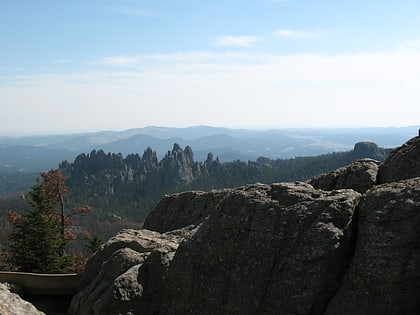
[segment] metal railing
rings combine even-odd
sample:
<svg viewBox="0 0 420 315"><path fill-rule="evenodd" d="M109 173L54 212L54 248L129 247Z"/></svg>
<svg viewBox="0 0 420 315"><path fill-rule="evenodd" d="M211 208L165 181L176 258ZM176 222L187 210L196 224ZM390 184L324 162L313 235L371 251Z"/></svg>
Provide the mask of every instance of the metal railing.
<svg viewBox="0 0 420 315"><path fill-rule="evenodd" d="M79 275L74 273L70 274L44 274L21 272L8 272L0 271L0 282L5 282L21 286L25 292L30 294L61 295L71 295L76 293L79 285Z"/></svg>

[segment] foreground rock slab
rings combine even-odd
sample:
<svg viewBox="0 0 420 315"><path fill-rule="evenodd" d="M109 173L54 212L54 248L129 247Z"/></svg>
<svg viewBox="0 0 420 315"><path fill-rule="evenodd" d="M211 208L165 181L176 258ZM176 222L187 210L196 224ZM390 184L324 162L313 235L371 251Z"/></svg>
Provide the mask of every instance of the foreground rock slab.
<svg viewBox="0 0 420 315"><path fill-rule="evenodd" d="M283 183L272 185L252 185L228 193L213 212L200 226L194 236L182 242L169 268L168 285L164 298L160 314L322 314L331 298L335 295L353 253L354 236L353 229L353 215L361 195L353 190L339 190L331 192L316 190L307 183Z"/></svg>
<svg viewBox="0 0 420 315"><path fill-rule="evenodd" d="M9 288L6 284L0 283L0 314L3 315L45 315L45 313L38 310L35 306L28 302L22 299L18 294L10 292Z"/></svg>

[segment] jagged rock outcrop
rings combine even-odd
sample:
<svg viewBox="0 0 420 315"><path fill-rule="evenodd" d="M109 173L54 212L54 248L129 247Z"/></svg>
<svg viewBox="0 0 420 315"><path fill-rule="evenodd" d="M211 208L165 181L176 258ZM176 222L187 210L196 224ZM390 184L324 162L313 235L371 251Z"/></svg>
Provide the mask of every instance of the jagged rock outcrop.
<svg viewBox="0 0 420 315"><path fill-rule="evenodd" d="M159 161L156 153L151 148L147 148L142 155L136 154L129 154L125 158L120 154L107 154L102 150L94 150L89 154L80 154L72 164L66 161L60 164L60 169L67 178L66 182L71 192L68 203L73 204L79 204L89 200L89 205L95 208L97 212L112 213L142 222L165 194L193 190L209 190L219 188L231 188L258 182L270 183L285 181L304 181L312 176L344 166L361 158L370 158L382 160L386 151L373 143L363 142L356 144L353 150L346 152L333 153L316 157L301 157L296 159L276 160L260 157L255 161L234 161L222 164L218 157L209 152L205 161L194 161L194 155L191 147L187 146L183 149L179 144L175 143L172 150L168 150L164 157Z"/></svg>
<svg viewBox="0 0 420 315"><path fill-rule="evenodd" d="M163 234L146 230L124 230L108 241L103 247L88 263L80 285L82 291L75 295L69 309L69 314L81 315L88 314L153 314L159 311L163 285L169 264L181 240L192 233L190 227Z"/></svg>
<svg viewBox="0 0 420 315"><path fill-rule="evenodd" d="M200 172L200 168L197 162L194 162L193 153L191 147L188 146L187 145L183 151L179 144L175 143L172 150L168 152L162 160L162 167L161 171L162 175L162 181L161 185L168 187L173 186L175 187L187 184L192 182L194 178L198 176Z"/></svg>
<svg viewBox="0 0 420 315"><path fill-rule="evenodd" d="M3 315L45 315L45 313L38 310L35 306L28 302L24 300L17 294L11 292L6 284L0 283L0 314Z"/></svg>
<svg viewBox="0 0 420 315"><path fill-rule="evenodd" d="M412 178L416 177L420 177L420 136L411 139L403 145L393 150L385 161L380 167L378 175L378 182L379 184L392 182L404 179Z"/></svg>
<svg viewBox="0 0 420 315"><path fill-rule="evenodd" d="M307 182L317 189L327 190L329 191L337 189L353 189L361 193L362 193L371 188L376 184L378 171L380 162L372 159L361 159L347 166L335 170L329 173L316 176Z"/></svg>
<svg viewBox="0 0 420 315"><path fill-rule="evenodd" d="M204 192L189 192L166 196L149 216L144 225L148 230L125 232L110 242L89 261L83 286L87 287L72 301L72 314L95 314L106 309L108 314L234 314L326 314L330 315L371 314L420 314L420 140L416 138L392 152L384 164L370 159L359 160L348 166L312 179L305 183L254 184L237 188ZM169 239L172 246L164 245Z"/></svg>

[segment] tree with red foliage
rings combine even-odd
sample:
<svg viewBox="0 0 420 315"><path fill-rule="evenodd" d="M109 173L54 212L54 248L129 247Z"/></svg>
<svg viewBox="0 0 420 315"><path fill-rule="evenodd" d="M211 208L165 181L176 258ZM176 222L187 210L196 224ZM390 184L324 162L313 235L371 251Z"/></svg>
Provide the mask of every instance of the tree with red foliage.
<svg viewBox="0 0 420 315"><path fill-rule="evenodd" d="M12 270L30 272L55 273L66 272L71 265L72 257L68 255L64 255L64 250L68 242L68 239L62 237L52 201L46 193L43 183L39 182L32 186L32 190L29 194L27 199L31 208L21 215L11 212L8 213L8 218L13 227L9 237L10 241L7 257Z"/></svg>
<svg viewBox="0 0 420 315"><path fill-rule="evenodd" d="M66 212L64 202L65 196L69 193L65 183L65 178L59 170L51 170L47 173L40 174L44 182L37 181L29 195L28 199L31 209L21 215L11 211L8 214L8 220L13 226L12 232L9 238L11 242L9 248L8 256L10 264L14 270L37 272L66 272L71 267L72 263L73 257L65 254L65 249L68 243L71 239L68 227L71 223L70 217L77 214L88 214L92 209L88 206L76 208Z"/></svg>
<svg viewBox="0 0 420 315"><path fill-rule="evenodd" d="M57 214L59 217L62 237L65 237L66 230L66 226L70 225L71 221L70 217L74 215L85 215L92 211L92 208L86 205L81 207L74 208L67 212L65 210L64 200L69 191L65 183L66 177L62 174L60 170L56 169L52 169L46 173L45 172L41 173L41 177L43 178L46 195L50 197L54 204L58 207Z"/></svg>

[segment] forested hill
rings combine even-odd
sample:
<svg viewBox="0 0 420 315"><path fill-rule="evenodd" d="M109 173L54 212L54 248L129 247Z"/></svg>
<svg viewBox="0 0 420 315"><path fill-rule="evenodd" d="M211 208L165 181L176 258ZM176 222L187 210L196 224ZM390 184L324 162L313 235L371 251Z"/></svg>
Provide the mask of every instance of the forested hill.
<svg viewBox="0 0 420 315"><path fill-rule="evenodd" d="M131 154L125 157L121 154L110 153L106 154L103 150L94 150L89 154L81 154L71 163L67 161L62 162L59 167L64 174L68 177L67 184L71 193L69 197L69 204L88 204L95 209L95 214L101 217L113 216L131 220L142 221L164 194L189 190L205 190L234 187L255 182L268 183L287 181L305 180L315 175L329 171L348 164L360 158L371 158L383 161L389 152L370 142L359 142L352 151L334 153L313 157L299 157L291 159L282 159L272 160L261 156L255 161L244 162L239 160L231 162L221 163L218 158L209 153L206 160L198 162L194 160L192 147L186 146L183 150L177 143L159 162L156 152L149 148L145 150L143 156L136 154Z"/></svg>

